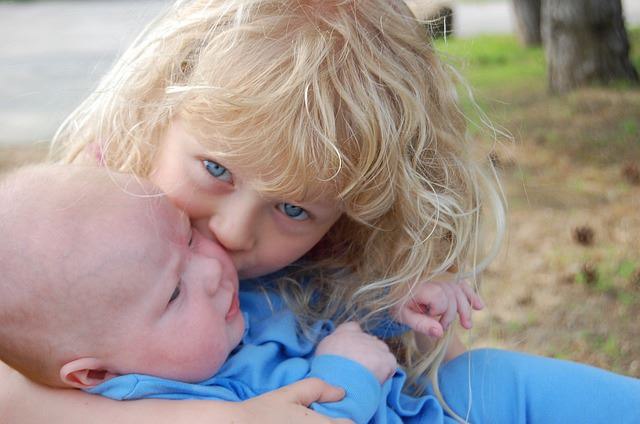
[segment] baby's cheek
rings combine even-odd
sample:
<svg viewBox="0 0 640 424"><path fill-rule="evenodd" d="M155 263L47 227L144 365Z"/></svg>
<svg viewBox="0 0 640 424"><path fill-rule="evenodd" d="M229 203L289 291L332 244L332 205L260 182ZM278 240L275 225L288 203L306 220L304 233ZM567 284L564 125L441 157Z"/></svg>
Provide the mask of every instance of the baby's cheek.
<svg viewBox="0 0 640 424"><path fill-rule="evenodd" d="M176 379L189 382L198 382L207 379L215 374L220 368L226 359L227 353L223 346L214 339L205 340L194 340L191 344L181 343L181 348L185 353L179 365L176 365L175 372L180 376Z"/></svg>
<svg viewBox="0 0 640 424"><path fill-rule="evenodd" d="M213 375L220 369L228 357L229 351L226 345L222 345L221 343L212 343L210 347L202 351L200 359L202 375L200 376L202 379L211 377ZM217 340L227 339L225 337L221 337Z"/></svg>

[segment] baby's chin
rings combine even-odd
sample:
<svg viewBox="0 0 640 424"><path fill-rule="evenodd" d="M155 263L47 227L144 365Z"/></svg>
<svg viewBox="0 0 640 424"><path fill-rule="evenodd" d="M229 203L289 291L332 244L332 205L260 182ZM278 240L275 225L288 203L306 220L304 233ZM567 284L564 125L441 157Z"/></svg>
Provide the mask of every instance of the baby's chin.
<svg viewBox="0 0 640 424"><path fill-rule="evenodd" d="M246 332L246 323L249 317L245 317L246 313L239 311L233 318L230 323L229 334L229 353L227 357L233 353L241 343L244 336Z"/></svg>
<svg viewBox="0 0 640 424"><path fill-rule="evenodd" d="M225 351L226 355L218 354L217 358L215 353L208 355L206 367L195 369L191 372L183 374L181 378L172 378L176 380L191 383L198 383L210 379L218 373L226 361L239 347L245 334L246 328L245 324L246 320L245 313L240 311L228 322L227 333L227 339L228 343Z"/></svg>
<svg viewBox="0 0 640 424"><path fill-rule="evenodd" d="M181 370L181 372L176 373L172 373L169 375L158 375L150 374L158 377L186 383L200 383L214 377L222 367L224 361L215 362L211 360L211 363L206 366L190 370Z"/></svg>

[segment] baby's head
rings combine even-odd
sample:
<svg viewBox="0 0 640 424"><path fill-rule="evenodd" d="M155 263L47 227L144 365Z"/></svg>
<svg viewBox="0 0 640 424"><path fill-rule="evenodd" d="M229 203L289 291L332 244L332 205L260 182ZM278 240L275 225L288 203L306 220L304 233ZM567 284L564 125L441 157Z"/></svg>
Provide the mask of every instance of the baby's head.
<svg viewBox="0 0 640 424"><path fill-rule="evenodd" d="M3 277L0 283L0 358L35 381L50 385L88 388L115 375L135 372L188 381L198 381L213 375L242 337L245 322L238 308L238 279L231 260L223 249L191 228L188 218L176 208L150 182L92 167L42 165L22 169L3 177L0 186L0 251Z"/></svg>

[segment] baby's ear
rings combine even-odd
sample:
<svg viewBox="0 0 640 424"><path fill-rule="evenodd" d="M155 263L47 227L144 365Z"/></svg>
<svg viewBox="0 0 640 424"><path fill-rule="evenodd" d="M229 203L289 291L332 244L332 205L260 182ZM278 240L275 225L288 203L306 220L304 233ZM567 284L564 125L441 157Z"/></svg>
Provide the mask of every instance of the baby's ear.
<svg viewBox="0 0 640 424"><path fill-rule="evenodd" d="M117 376L117 374L112 373L105 369L105 364L97 358L81 358L69 362L62 366L59 373L61 381L68 386L79 389L88 389L102 383L107 380Z"/></svg>

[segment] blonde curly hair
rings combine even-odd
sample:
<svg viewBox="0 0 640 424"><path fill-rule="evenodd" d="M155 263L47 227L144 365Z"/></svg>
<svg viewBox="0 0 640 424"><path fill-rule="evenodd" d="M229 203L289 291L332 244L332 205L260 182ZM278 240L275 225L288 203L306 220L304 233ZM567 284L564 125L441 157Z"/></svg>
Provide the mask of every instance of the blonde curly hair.
<svg viewBox="0 0 640 424"><path fill-rule="evenodd" d="M401 0L180 0L144 30L93 93L62 125L52 145L53 158L71 163L93 143L100 143L104 162L113 169L148 176L161 138L171 119L177 115L205 147L211 139L224 140L229 157L261 169L262 190L293 200L305 199L325 186L345 210L343 216L314 250L292 267L285 279L288 300L302 318L359 319L365 323L388 315L390 308L406 300L417 283L455 269L459 277L474 278L495 253L504 229L504 207L497 182L485 157L466 135L466 119L458 106L452 71L440 61L425 29ZM430 356L423 357L409 335L401 342L410 376L436 370L445 348L441 342ZM491 232L480 233L485 221L492 222Z"/></svg>

